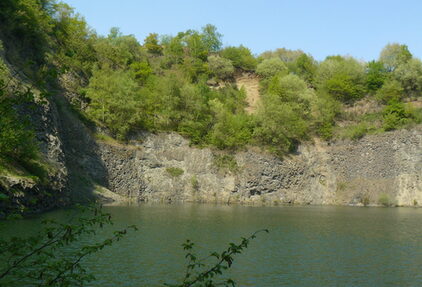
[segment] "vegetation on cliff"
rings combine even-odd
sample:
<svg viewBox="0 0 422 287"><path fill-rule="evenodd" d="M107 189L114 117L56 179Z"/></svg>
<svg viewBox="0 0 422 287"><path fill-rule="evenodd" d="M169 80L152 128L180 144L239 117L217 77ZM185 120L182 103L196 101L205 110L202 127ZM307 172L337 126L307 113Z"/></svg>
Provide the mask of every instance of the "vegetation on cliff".
<svg viewBox="0 0 422 287"><path fill-rule="evenodd" d="M189 138L193 144L214 146L220 149L237 149L249 145L260 145L278 154L294 150L298 143L314 136L329 139L335 137L359 138L367 133L396 129L421 120L421 109L408 102L419 99L422 88L422 62L412 56L406 45L388 44L381 52L378 60L366 63L347 56L331 56L320 62L300 50L277 49L255 57L247 47L222 47L222 36L213 25L206 25L200 30L189 30L173 35L159 35L152 33L140 44L133 35L124 35L114 27L107 36L97 35L79 14L66 4L52 0L4 0L0 5L0 21L5 59L19 70L19 76L29 78L39 90L62 92L81 115L108 131L112 137L124 141L140 131L175 131ZM18 114L6 88L2 86L0 105L4 111L1 148L1 157L34 157L36 148L30 131L17 118ZM260 102L257 110L251 114L244 111L247 106L245 90L236 87L234 79L245 71L260 75ZM2 75L1 83L7 82L7 76ZM14 130L13 137L7 135L9 130ZM22 98L25 93L20 93L16 98ZM4 64L1 71L8 71Z"/></svg>

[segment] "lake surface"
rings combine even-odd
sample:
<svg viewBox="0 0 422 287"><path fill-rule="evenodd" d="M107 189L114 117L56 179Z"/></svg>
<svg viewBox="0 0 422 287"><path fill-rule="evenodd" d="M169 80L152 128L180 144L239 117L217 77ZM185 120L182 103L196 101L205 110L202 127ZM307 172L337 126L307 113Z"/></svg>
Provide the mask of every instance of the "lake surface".
<svg viewBox="0 0 422 287"><path fill-rule="evenodd" d="M239 286L422 286L422 209L404 208L313 207L255 207L187 204L171 205L111 206L104 209L111 213L115 224L109 229L104 230L104 234L127 225L136 224L140 230L130 234L119 242L84 261L87 267L96 274L97 280L88 286L131 286L162 286L164 282L173 283L184 275L185 266L184 253L180 245L189 238L196 243L200 253L207 254L212 251L222 251L229 242L239 242L240 236L247 236L259 229L266 228L270 230L269 234L261 233L243 254L237 256L232 269L227 275L236 280ZM38 218L9 222L0 222L0 230L2 234L20 234L38 230L41 218L63 218L67 216L64 211L54 211Z"/></svg>

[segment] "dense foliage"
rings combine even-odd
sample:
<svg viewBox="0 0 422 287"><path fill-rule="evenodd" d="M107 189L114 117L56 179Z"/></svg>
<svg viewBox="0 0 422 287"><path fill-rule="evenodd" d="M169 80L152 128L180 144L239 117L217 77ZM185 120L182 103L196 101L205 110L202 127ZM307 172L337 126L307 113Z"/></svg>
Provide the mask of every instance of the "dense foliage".
<svg viewBox="0 0 422 287"><path fill-rule="evenodd" d="M320 62L300 50L277 49L255 57L247 47L222 46L222 36L213 25L207 25L199 30L189 30L173 35L150 34L140 43L133 35L123 35L118 28L112 28L108 36L100 36L90 29L83 18L67 5L53 0L4 0L0 5L1 38L5 41L5 56L39 85L64 88L70 100L82 113L117 139L124 141L141 131L175 131L191 139L192 144L214 146L221 149L237 149L249 144L262 145L280 154L293 150L299 142L316 135L328 139L342 134L338 127L339 122L346 122L346 130L356 125L362 133L393 129L420 121L420 109L413 109L404 102L419 98L422 91L422 62L413 57L407 46L395 43L387 45L382 51L378 60L366 63L350 57L331 56ZM235 86L234 79L244 72L257 74L261 81L259 106L253 114L244 112L247 105L245 91ZM15 151L3 148L8 153L25 153L25 146L13 142L29 142L30 132L20 125L3 130L2 146L19 146ZM363 103L376 102L379 108L367 113L352 114L349 108ZM8 101L1 100L1 109L7 111L2 121L19 125ZM18 131L13 139L5 133L12 129ZM398 112L398 106L402 107L405 112Z"/></svg>

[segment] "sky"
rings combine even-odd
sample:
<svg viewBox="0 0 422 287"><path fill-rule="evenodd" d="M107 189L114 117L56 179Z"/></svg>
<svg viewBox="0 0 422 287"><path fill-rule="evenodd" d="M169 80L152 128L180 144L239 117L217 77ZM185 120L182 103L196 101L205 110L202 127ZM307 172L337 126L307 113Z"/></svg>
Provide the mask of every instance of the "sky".
<svg viewBox="0 0 422 287"><path fill-rule="evenodd" d="M237 46L241 44L249 48L255 55L278 48L299 49L314 56L319 61L330 55L349 55L361 60L367 61L377 59L382 48L388 43L396 42L408 45L409 49L415 57L422 58L422 1L418 0L269 0L121 0L62 0L71 6L84 17L90 26L102 35L107 35L111 27L119 27L123 34L132 34L142 43L144 38L150 33L175 35L179 32L191 29L198 30L207 24L214 24L223 36L223 45L228 46Z"/></svg>

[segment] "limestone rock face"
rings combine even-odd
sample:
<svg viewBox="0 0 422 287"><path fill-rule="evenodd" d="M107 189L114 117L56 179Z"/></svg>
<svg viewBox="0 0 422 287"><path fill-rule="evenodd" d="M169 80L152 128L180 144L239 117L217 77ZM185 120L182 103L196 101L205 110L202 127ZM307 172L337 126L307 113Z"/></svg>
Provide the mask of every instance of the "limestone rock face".
<svg viewBox="0 0 422 287"><path fill-rule="evenodd" d="M143 201L186 201L258 204L318 204L351 205L378 204L381 197L388 198L392 204L408 206L422 204L422 130L420 126L412 130L403 130L365 137L359 141L342 141L327 143L316 140L311 144L301 145L296 154L279 159L271 155L251 149L232 155L238 167L236 171L222 170L215 163L220 153L207 148L202 149L191 147L188 140L174 133L154 135L150 134L144 135L135 143L127 146L99 143L97 151L107 171L107 185L113 192ZM179 175L172 175L171 169L179 169Z"/></svg>

